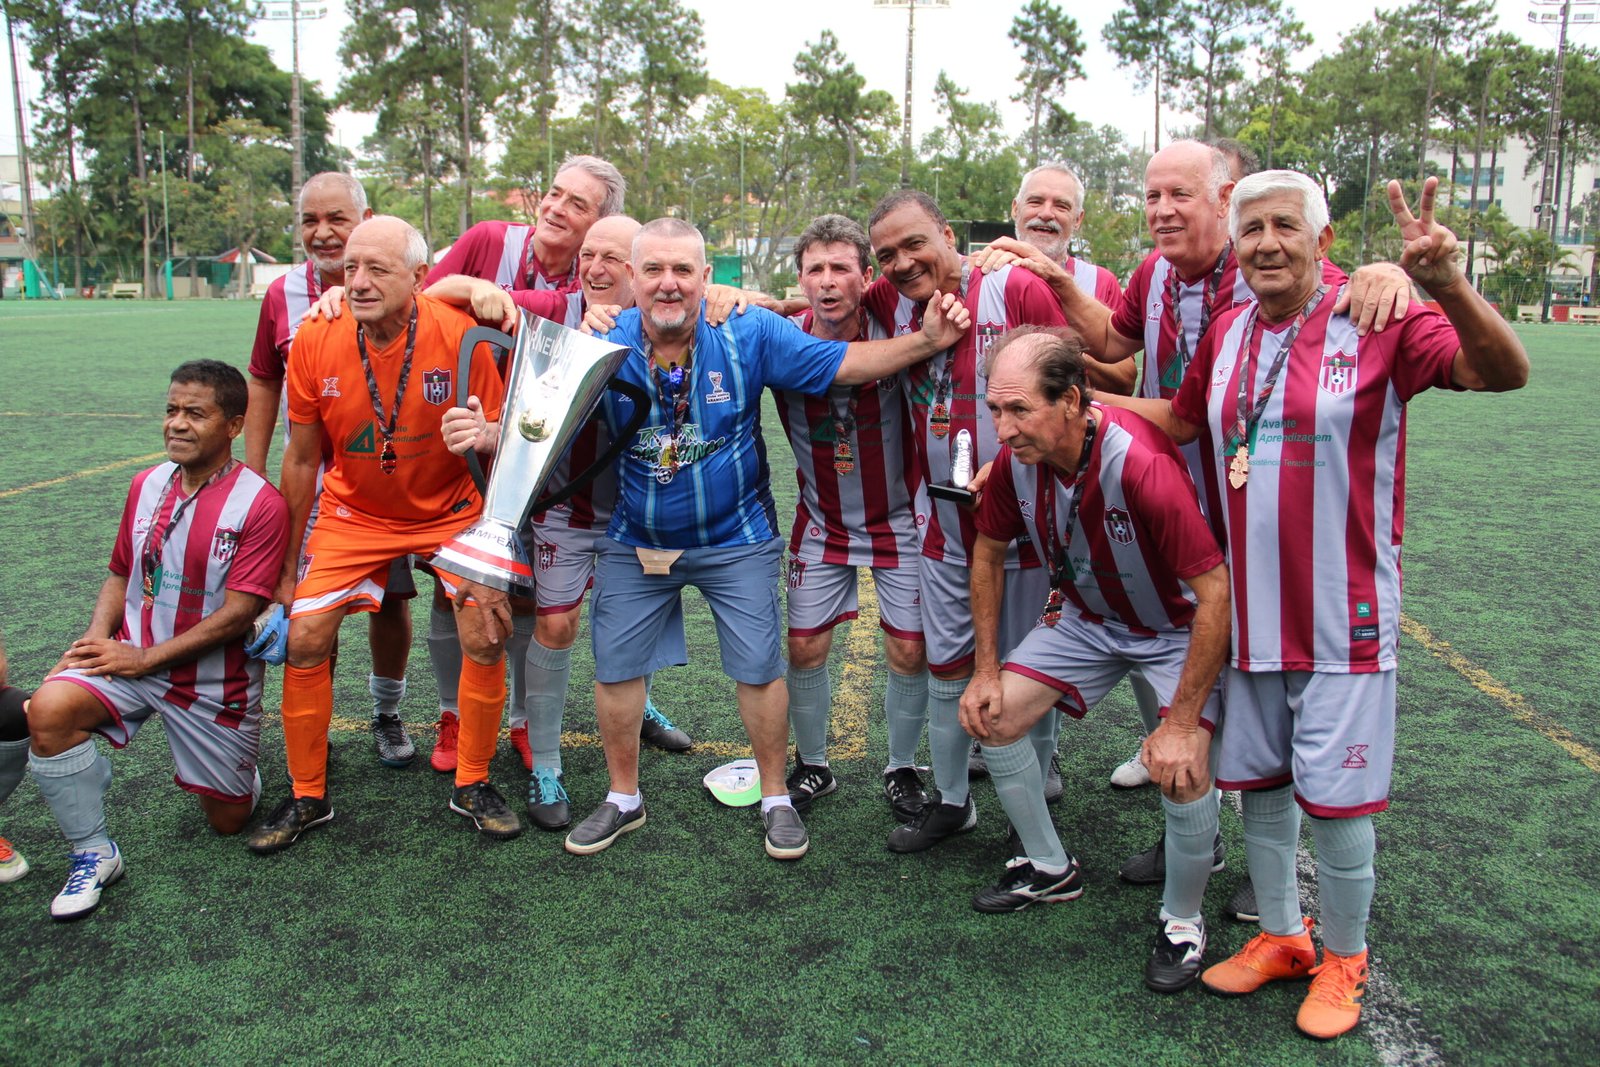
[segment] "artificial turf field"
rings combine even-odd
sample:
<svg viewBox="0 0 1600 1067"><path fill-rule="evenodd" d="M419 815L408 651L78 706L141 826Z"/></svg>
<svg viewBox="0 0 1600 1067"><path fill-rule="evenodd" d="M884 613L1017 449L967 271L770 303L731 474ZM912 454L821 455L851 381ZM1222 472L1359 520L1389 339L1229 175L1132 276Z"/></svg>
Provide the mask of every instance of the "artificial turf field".
<svg viewBox="0 0 1600 1067"><path fill-rule="evenodd" d="M893 856L882 843L892 824L880 792L884 669L871 613L837 633L833 763L842 788L810 811L811 853L795 864L768 860L753 810L716 807L698 784L707 768L747 752L704 603L690 598L691 664L657 676L657 702L702 743L686 755L643 753L649 824L597 857L568 856L558 837L531 830L508 844L483 841L446 808L450 781L425 767L436 709L420 603L406 714L422 755L406 772L379 767L367 731L365 623L344 628L330 781L338 818L285 853L264 859L210 832L192 798L176 789L162 731L150 728L116 758L108 812L130 871L84 922L52 924L46 907L66 875L65 849L31 779L0 810L0 830L32 861L34 873L0 892L0 1063L515 1062L1225 1063L1594 1063L1600 1060L1600 969L1592 927L1600 898L1600 725L1592 692L1600 657L1589 637L1600 557L1593 403L1582 388L1600 329L1521 327L1535 367L1529 388L1508 396L1423 395L1411 405L1400 746L1391 810L1375 819L1380 842L1367 1015L1356 1032L1325 1046L1300 1037L1291 1025L1304 986L1272 986L1245 1000L1148 993L1141 981L1160 889L1121 885L1115 869L1161 832L1155 794L1112 790L1106 775L1136 747L1138 718L1126 687L1063 734L1067 796L1054 814L1086 874L1082 899L1002 917L976 914L967 899L1000 873L1005 822L987 781L975 783L980 828L922 855ZM32 687L89 620L131 474L159 459L165 377L180 359L210 355L244 367L258 312L255 303L6 305L0 319L0 614L14 683ZM606 780L593 722L587 630L577 643L567 715L566 778L579 817L601 798ZM1245 863L1236 807L1223 804L1228 863L1206 896L1213 962L1255 932L1221 917ZM287 793L275 677L269 678L262 770L269 807ZM505 743L491 771L508 799L522 793L526 775ZM781 513L792 510L793 486L779 434L768 432Z"/></svg>

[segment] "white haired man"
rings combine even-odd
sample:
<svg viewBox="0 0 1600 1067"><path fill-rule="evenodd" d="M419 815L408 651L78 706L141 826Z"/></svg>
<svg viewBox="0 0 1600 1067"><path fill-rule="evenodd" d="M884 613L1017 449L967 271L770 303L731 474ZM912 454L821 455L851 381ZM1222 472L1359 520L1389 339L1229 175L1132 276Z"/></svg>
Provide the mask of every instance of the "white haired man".
<svg viewBox="0 0 1600 1067"><path fill-rule="evenodd" d="M1274 980L1315 977L1295 1022L1308 1036L1330 1039L1358 1025L1368 976L1366 930L1374 889L1373 814L1386 810L1395 749L1395 704L1404 488L1405 403L1426 388L1505 392L1526 384L1528 356L1508 325L1466 281L1456 261L1457 238L1433 219L1438 179L1427 179L1414 217L1397 182L1388 184L1391 209L1406 245L1399 265L1440 307L1411 313L1385 331L1362 333L1324 277L1323 260L1334 236L1321 190L1305 175L1279 169L1248 176L1234 190L1228 219L1236 253L1254 302L1218 317L1171 400L1119 401L1153 419L1179 442L1197 441L1225 533L1233 604L1233 646L1217 772L1220 787L1242 790L1246 848L1263 930L1234 957L1205 971L1201 982L1219 995L1245 995ZM1312 818L1324 954L1320 967L1299 904L1295 855L1302 810Z"/></svg>

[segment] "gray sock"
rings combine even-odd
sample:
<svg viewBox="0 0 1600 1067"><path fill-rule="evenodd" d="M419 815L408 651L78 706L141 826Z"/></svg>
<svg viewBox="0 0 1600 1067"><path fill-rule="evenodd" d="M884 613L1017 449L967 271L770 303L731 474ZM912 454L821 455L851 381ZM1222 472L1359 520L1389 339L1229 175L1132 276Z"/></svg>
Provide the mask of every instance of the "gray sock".
<svg viewBox="0 0 1600 1067"><path fill-rule="evenodd" d="M1166 869L1161 919L1195 920L1200 916L1204 894L1214 859L1214 843L1218 829L1218 793L1213 789L1197 800L1180 805L1163 795L1161 799L1165 814L1165 847Z"/></svg>
<svg viewBox="0 0 1600 1067"><path fill-rule="evenodd" d="M1028 738L1032 745L1039 766L1041 787L1048 774L1050 761L1057 751L1062 716L1052 709L1045 714L1029 731Z"/></svg>
<svg viewBox="0 0 1600 1067"><path fill-rule="evenodd" d="M399 705L406 693L407 686L405 678L395 679L369 674L369 693L373 701L373 717L380 715L399 716Z"/></svg>
<svg viewBox="0 0 1600 1067"><path fill-rule="evenodd" d="M4 802L21 782L27 768L30 742L28 737L13 741L0 741L0 803Z"/></svg>
<svg viewBox="0 0 1600 1067"><path fill-rule="evenodd" d="M930 676L928 694L928 724L929 746L935 783L940 793L940 803L963 806L969 795L968 758L972 739L962 728L959 721L959 701L968 683L966 678L950 680Z"/></svg>
<svg viewBox="0 0 1600 1067"><path fill-rule="evenodd" d="M53 757L43 757L29 752L29 765L39 789L73 851L96 851L109 855L113 845L108 834L103 801L112 776L111 762L99 753L92 738Z"/></svg>
<svg viewBox="0 0 1600 1067"><path fill-rule="evenodd" d="M915 766L915 759L927 718L929 673L925 670L912 675L904 675L891 670L888 675L884 705L888 731L889 761L886 770Z"/></svg>
<svg viewBox="0 0 1600 1067"><path fill-rule="evenodd" d="M529 738L535 767L544 766L558 773L562 770L560 744L565 702L569 685L571 649L549 649L535 639L528 644L525 659L528 690L524 705L524 715L529 727Z"/></svg>
<svg viewBox="0 0 1600 1067"><path fill-rule="evenodd" d="M453 612L448 606L445 610L431 609L429 631L427 639L428 653L437 687L440 709L454 712L458 711L458 693L462 656Z"/></svg>
<svg viewBox="0 0 1600 1067"><path fill-rule="evenodd" d="M526 709L527 690L527 659L536 624L536 615L514 615L512 619L513 631L505 643L505 650L510 676L510 705L507 721L508 729L528 724L528 713Z"/></svg>
<svg viewBox="0 0 1600 1067"><path fill-rule="evenodd" d="M1375 883L1374 868L1375 836L1371 815L1351 818L1311 818L1311 828L1316 851L1321 919L1321 940L1326 949L1342 956L1357 955L1366 948L1366 930Z"/></svg>
<svg viewBox="0 0 1600 1067"><path fill-rule="evenodd" d="M1017 833L1028 857L1036 868L1063 869L1069 860L1053 824L1043 795L1043 776L1038 761L1036 747L1031 738L1025 737L1010 744L997 747L983 746L982 750L999 800Z"/></svg>
<svg viewBox="0 0 1600 1067"><path fill-rule="evenodd" d="M1249 873L1256 895L1261 928L1269 933L1281 936L1299 935L1304 929L1298 893L1296 869L1296 849L1299 837L1300 809L1293 799L1291 785L1273 789L1244 791L1241 796L1244 831Z"/></svg>
<svg viewBox="0 0 1600 1067"><path fill-rule="evenodd" d="M1153 688L1140 672L1135 671L1129 674L1130 687L1134 693L1145 735L1153 733L1160 723L1160 699Z"/></svg>
<svg viewBox="0 0 1600 1067"><path fill-rule="evenodd" d="M809 765L826 766L828 733L833 687L828 664L824 662L821 666L810 668L797 668L791 664L787 672L788 712L799 757Z"/></svg>

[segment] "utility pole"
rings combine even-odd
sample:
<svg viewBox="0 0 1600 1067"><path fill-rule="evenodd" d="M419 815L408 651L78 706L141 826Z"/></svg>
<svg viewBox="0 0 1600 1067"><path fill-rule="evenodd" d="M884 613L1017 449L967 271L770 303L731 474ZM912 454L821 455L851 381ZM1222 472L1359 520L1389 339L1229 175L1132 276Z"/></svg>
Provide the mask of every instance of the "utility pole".
<svg viewBox="0 0 1600 1067"><path fill-rule="evenodd" d="M324 17L328 11L325 5L304 3L300 0L263 0L258 18L271 21L289 21L291 25L292 73L291 113L292 167L291 210L297 214L299 197L304 178L303 146L304 142L302 88L298 42L298 29L300 21L312 21ZM296 265L303 261L304 253L300 242L293 243L293 261Z"/></svg>
<svg viewBox="0 0 1600 1067"><path fill-rule="evenodd" d="M909 168L911 157L915 11L918 7L944 9L950 7L950 0L872 0L875 8L895 9L904 8L908 11L907 39L902 134L900 183L902 188L910 188Z"/></svg>
<svg viewBox="0 0 1600 1067"><path fill-rule="evenodd" d="M1557 215L1555 201L1555 183L1557 179L1557 141L1560 123L1564 82L1564 69L1569 23L1595 23L1597 0L1532 0L1533 9L1528 12L1528 21L1540 24L1559 23L1558 42L1553 86L1544 144L1544 162L1539 204L1534 208L1539 214L1539 229L1546 233L1554 244L1557 239ZM1547 276L1543 287L1541 322L1548 322L1550 317L1551 289ZM1574 7L1590 9L1574 11Z"/></svg>

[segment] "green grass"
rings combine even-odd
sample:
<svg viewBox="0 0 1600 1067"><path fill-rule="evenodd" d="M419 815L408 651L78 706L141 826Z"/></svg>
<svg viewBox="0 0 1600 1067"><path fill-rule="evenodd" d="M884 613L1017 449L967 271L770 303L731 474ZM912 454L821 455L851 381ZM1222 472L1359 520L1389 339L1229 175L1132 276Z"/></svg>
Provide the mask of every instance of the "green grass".
<svg viewBox="0 0 1600 1067"><path fill-rule="evenodd" d="M877 784L885 746L880 714L870 720L865 756L836 762L843 786L808 818L814 849L796 865L767 860L754 814L712 805L697 780L725 755L644 753L650 824L603 855L579 859L537 831L502 845L477 839L445 808L449 781L421 767L400 773L377 767L364 731L335 731L331 774L338 819L283 855L264 859L210 833L192 800L173 786L164 737L152 727L115 758L109 817L131 871L84 923L52 925L45 910L66 872L62 844L31 780L0 810L0 828L36 866L26 881L0 887L0 1062L725 1062L1590 1063L1600 1045L1600 975L1589 930L1600 890L1596 775L1409 639L1403 641L1394 808L1381 817L1370 1021L1336 1044L1311 1044L1292 1031L1299 988L1271 988L1244 1000L1149 994L1139 981L1159 894L1117 883L1116 866L1160 833L1154 795L1112 791L1105 776L1137 743L1137 717L1125 688L1066 734L1068 793L1056 819L1087 872L1082 901L1012 916L978 916L966 900L999 871L1004 823L988 783L976 786L980 829L925 855L896 857L882 847L890 823ZM1588 636L1597 560L1596 485L1587 448L1598 428L1581 392L1594 344L1583 327L1527 328L1535 370L1529 390L1509 397L1422 396L1411 409L1405 611L1592 750L1600 741L1589 681L1600 664ZM0 494L156 451L166 374L179 359L205 354L245 365L257 306L245 303L30 306L0 306ZM33 685L88 620L133 465L0 497L0 613L15 682ZM690 599L691 666L660 674L657 699L697 739L737 744L743 739L703 603ZM1229 865L1207 894L1214 959L1249 935L1219 914L1245 865L1237 815L1224 806ZM335 693L341 716L365 714L366 624L347 623ZM425 752L434 702L419 612L406 713ZM566 750L567 783L581 812L606 788L601 751L587 742ZM593 734L587 634L576 654L566 728ZM262 759L269 804L286 791L274 680ZM506 746L491 771L508 796L521 792L523 776ZM865 705L880 706L884 671L874 658ZM784 513L793 503L787 466L774 474ZM836 681L851 643L843 628L836 643ZM61 416L98 410L136 418Z"/></svg>

